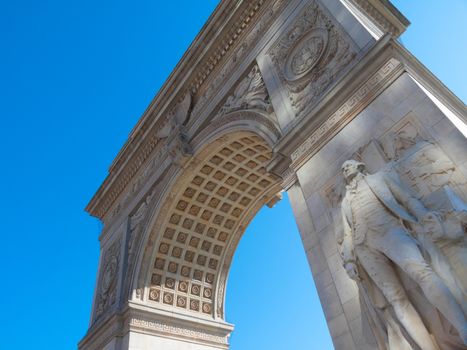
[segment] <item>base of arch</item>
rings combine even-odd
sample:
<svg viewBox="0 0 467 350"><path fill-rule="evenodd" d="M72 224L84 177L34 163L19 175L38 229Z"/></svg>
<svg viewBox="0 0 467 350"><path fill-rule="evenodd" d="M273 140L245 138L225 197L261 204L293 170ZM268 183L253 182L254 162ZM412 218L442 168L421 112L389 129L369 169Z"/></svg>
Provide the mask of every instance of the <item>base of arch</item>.
<svg viewBox="0 0 467 350"><path fill-rule="evenodd" d="M174 317L173 313L155 309L135 303L130 303L125 310L99 322L91 327L86 335L79 344L78 349L83 350L97 349L112 350L141 349L192 350L202 350L229 349L228 339L234 327L229 323L206 320L201 318L178 315Z"/></svg>

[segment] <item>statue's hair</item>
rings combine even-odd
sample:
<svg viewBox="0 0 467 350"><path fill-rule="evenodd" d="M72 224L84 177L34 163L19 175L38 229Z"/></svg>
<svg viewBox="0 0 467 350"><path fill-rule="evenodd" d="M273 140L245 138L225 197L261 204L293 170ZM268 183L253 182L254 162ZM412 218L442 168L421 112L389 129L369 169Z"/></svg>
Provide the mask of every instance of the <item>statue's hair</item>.
<svg viewBox="0 0 467 350"><path fill-rule="evenodd" d="M350 160L346 160L342 165L342 168L346 163L351 162L353 162L357 164L357 168L363 173L366 173L366 164L353 159L348 159Z"/></svg>
<svg viewBox="0 0 467 350"><path fill-rule="evenodd" d="M361 173L366 175L367 173L366 168L366 164L362 162L357 161L353 159L352 159L345 161L342 165L343 168L345 164L349 162L355 163L357 166L357 168ZM345 178L345 182L348 186L349 182L349 179Z"/></svg>

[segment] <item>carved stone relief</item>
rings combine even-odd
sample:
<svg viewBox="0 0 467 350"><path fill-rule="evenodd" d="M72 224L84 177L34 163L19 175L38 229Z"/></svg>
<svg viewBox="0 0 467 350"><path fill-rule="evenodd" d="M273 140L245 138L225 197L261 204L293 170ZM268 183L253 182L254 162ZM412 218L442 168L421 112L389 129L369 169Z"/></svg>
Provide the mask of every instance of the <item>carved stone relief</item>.
<svg viewBox="0 0 467 350"><path fill-rule="evenodd" d="M97 292L95 304L94 322L98 320L106 311L116 303L117 286L118 278L118 274L120 263L120 253L121 239L114 241L104 254Z"/></svg>
<svg viewBox="0 0 467 350"><path fill-rule="evenodd" d="M241 80L236 87L233 92L226 100L218 115L221 116L235 111L251 109L265 112L269 114L273 112L271 102L259 69L255 64L246 77Z"/></svg>
<svg viewBox="0 0 467 350"><path fill-rule="evenodd" d="M467 208L465 190L466 179L456 171L456 166L438 145L434 143L413 116L409 114L379 139L374 139L357 150L351 158L357 159L343 163L343 175L337 175L323 193L328 200L329 213L334 223L336 237L346 270L350 277L355 280L366 302L361 303L372 320L374 331L384 336L386 349L462 349L467 340L467 323L465 318L467 301Z"/></svg>
<svg viewBox="0 0 467 350"><path fill-rule="evenodd" d="M467 181L459 174L454 164L440 148L429 141L427 134L422 131L422 127L409 115L406 119L383 137L381 141L382 148L387 159L395 165L400 176L404 178L413 190L417 193L424 199L430 194L438 190L447 185L454 188L465 196L467 193Z"/></svg>
<svg viewBox="0 0 467 350"><path fill-rule="evenodd" d="M302 12L296 21L291 27L272 47L268 53L274 64L277 73L288 94L290 103L297 117L308 111L322 95L325 90L334 82L342 70L354 60L357 52L352 42L334 22L324 14L316 2L312 1Z"/></svg>
<svg viewBox="0 0 467 350"><path fill-rule="evenodd" d="M255 24L253 28L246 34L244 39L235 47L233 52L229 59L219 70L219 71L209 84L205 84L206 88L200 92L193 110L193 115L198 115L203 108L225 82L225 81L229 75L244 59L248 53L258 41L273 21L279 14L283 8L288 2L284 0L275 0L265 11L260 18Z"/></svg>
<svg viewBox="0 0 467 350"><path fill-rule="evenodd" d="M156 187L146 196L142 202L137 208L135 212L130 216L130 222L128 242L127 249L127 265L125 279L125 290L128 289L130 284L136 257L137 252L137 248L141 241L145 225L147 221L148 217L149 210L153 204L153 200L157 197L156 194L158 187L156 184ZM132 293L129 293L130 298Z"/></svg>
<svg viewBox="0 0 467 350"><path fill-rule="evenodd" d="M148 332L156 332L166 336L189 339L190 341L197 340L206 341L211 343L224 345L228 344L227 337L215 334L212 334L206 331L202 331L192 328L173 325L171 324L153 320L148 320L141 317L133 317L130 321L130 329L141 330Z"/></svg>

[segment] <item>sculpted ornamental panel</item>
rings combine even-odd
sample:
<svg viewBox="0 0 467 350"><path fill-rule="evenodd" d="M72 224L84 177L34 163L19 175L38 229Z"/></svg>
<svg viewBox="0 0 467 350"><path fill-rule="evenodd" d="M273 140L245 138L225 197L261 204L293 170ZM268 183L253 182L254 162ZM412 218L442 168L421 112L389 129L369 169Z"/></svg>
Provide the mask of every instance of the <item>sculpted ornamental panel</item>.
<svg viewBox="0 0 467 350"><path fill-rule="evenodd" d="M208 84L205 83L205 88L198 92L198 83L190 89L197 92L196 104L193 110L193 115L198 115L200 112L225 82L228 77L254 47L270 25L277 18L288 2L284 0L275 0L270 2L261 17L247 33L243 38L242 42L236 45L224 44L218 56L213 58L208 62L214 62L217 64L220 58L229 50L233 51L230 57L218 71L215 77L210 79ZM259 6L263 5L264 1L260 0L257 7L253 6L254 11L249 11L245 17L244 22L239 26L239 30L235 31L232 38L226 39L225 42L230 43L237 43L240 35L244 33L251 21L251 15L258 11ZM214 64L209 64L209 71L212 71Z"/></svg>
<svg viewBox="0 0 467 350"><path fill-rule="evenodd" d="M273 62L277 73L288 94L289 100L296 117L300 116L310 110L323 93L336 79L343 69L356 58L357 51L352 42L343 32L321 9L317 2L312 0L310 5L305 8L291 27L268 52Z"/></svg>
<svg viewBox="0 0 467 350"><path fill-rule="evenodd" d="M233 92L227 99L220 111L218 117L239 110L257 110L272 114L273 111L269 95L257 65L254 65L253 67L246 77L238 84Z"/></svg>

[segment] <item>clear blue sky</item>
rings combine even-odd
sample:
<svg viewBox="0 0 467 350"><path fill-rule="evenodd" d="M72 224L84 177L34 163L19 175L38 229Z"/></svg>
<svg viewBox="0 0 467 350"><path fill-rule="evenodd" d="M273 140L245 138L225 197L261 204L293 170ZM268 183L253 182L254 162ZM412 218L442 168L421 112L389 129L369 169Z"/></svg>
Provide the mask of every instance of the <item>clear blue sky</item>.
<svg viewBox="0 0 467 350"><path fill-rule="evenodd" d="M128 134L214 8L218 1L164 1L76 0L10 1L2 0L0 10L0 113L3 133L0 143L2 151L1 172L2 200L0 205L2 249L0 260L2 281L0 287L0 338L4 349L74 349L87 329L97 266L99 223L85 213L83 209L106 175L108 166L126 139ZM232 350L269 349L273 350L332 349L331 343L311 276L287 200L283 200L273 209L262 210L246 232L235 257L227 290L227 320L237 325L232 340ZM395 2L413 23L402 40L443 82L466 102L467 96L465 61L467 54L467 2L463 0L439 1L433 0L403 1Z"/></svg>

